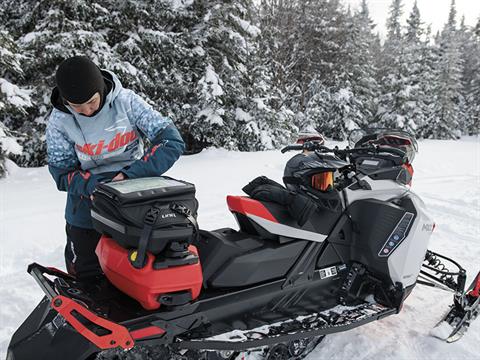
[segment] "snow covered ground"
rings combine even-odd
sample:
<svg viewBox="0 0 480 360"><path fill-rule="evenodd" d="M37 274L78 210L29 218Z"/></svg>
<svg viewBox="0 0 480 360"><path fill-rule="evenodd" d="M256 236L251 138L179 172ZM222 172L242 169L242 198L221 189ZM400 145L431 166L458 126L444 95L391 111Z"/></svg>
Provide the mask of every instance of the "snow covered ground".
<svg viewBox="0 0 480 360"><path fill-rule="evenodd" d="M0 359L4 358L10 337L42 297L42 292L26 271L27 265L32 262L63 268L64 225L63 214L66 194L58 192L46 168L21 169L11 165L9 178L0 180ZM413 189L424 199L437 226L430 244L431 249L451 256L462 264L469 273L468 283L480 268L480 138L465 138L460 141L423 141L419 143L420 151L414 162L415 171ZM467 335L458 343L446 344L429 336L429 331L433 327L452 301L452 297L443 292L418 286L407 300L402 313L348 332L328 336L307 360L324 359L480 359L478 348L480 341L480 319L472 325ZM200 204L199 223L205 229L228 227L237 227L225 204L225 194L241 194L241 187L258 175L264 175L281 182L284 164L291 155L274 151L250 153L231 152L211 149L194 156L182 157L168 175L195 183Z"/></svg>

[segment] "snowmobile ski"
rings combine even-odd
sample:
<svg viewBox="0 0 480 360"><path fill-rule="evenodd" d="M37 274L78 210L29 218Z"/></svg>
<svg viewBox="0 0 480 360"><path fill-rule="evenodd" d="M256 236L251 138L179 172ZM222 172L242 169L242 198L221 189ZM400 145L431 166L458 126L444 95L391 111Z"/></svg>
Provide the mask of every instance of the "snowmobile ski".
<svg viewBox="0 0 480 360"><path fill-rule="evenodd" d="M449 343L457 341L463 337L471 324L478 316L480 312L480 271L479 273L465 294L454 296L454 302L449 311L444 317L436 326L432 332L432 335Z"/></svg>

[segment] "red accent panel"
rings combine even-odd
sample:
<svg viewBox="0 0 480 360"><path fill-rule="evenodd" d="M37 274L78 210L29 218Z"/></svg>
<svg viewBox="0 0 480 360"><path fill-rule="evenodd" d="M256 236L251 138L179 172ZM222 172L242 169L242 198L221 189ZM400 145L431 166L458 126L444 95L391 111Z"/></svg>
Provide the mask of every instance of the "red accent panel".
<svg viewBox="0 0 480 360"><path fill-rule="evenodd" d="M409 173L413 178L414 171L413 166L410 164L404 164L403 166Z"/></svg>
<svg viewBox="0 0 480 360"><path fill-rule="evenodd" d="M203 276L200 262L191 265L179 266L158 270L153 269L154 256L147 252L147 263L143 269L135 269L129 260L129 255L128 250L122 247L109 237L102 236L96 248L96 253L103 271L112 284L128 295L140 302L143 307L148 310L158 309L161 305L157 300L160 295L182 291L190 291L193 299L198 297L202 288ZM194 254L198 255L197 249L193 246L189 246L189 250Z"/></svg>
<svg viewBox="0 0 480 360"><path fill-rule="evenodd" d="M473 290L469 292L469 295L476 297L480 297L480 271L477 275L476 279L474 283L475 283L474 288Z"/></svg>
<svg viewBox="0 0 480 360"><path fill-rule="evenodd" d="M55 273L58 273L62 275L70 278L75 279L75 277L74 276L63 271L54 267L45 267L49 270Z"/></svg>
<svg viewBox="0 0 480 360"><path fill-rule="evenodd" d="M408 164L404 164L403 166L408 172L412 178L408 183L409 186L413 185L412 184L413 177L414 171L413 166L411 164L407 163Z"/></svg>
<svg viewBox="0 0 480 360"><path fill-rule="evenodd" d="M151 326L137 330L131 331L130 333L134 340L135 339L139 339L157 335L165 334L165 330L162 329L155 326Z"/></svg>
<svg viewBox="0 0 480 360"><path fill-rule="evenodd" d="M273 222L278 223L278 222L275 218L265 206L259 201L252 199L248 197L236 196L232 196L228 195L227 198L227 203L230 211L235 212L246 215L248 214L258 216L265 219Z"/></svg>
<svg viewBox="0 0 480 360"><path fill-rule="evenodd" d="M105 319L96 315L75 301L66 297L60 295L53 298L51 304L52 308L59 312L71 326L75 328L80 334L96 345L99 349L107 349L120 347L126 350L130 349L134 346L134 342L127 329L120 325ZM101 336L97 335L91 331L71 314L76 311L90 321L112 332L106 335Z"/></svg>

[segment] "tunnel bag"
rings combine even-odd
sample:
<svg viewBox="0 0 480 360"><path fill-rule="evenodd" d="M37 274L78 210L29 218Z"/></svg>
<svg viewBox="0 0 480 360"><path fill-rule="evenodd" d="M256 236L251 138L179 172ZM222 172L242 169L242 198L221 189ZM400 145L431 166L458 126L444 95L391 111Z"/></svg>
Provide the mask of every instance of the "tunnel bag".
<svg viewBox="0 0 480 360"><path fill-rule="evenodd" d="M187 182L166 177L153 177L149 178L131 179L122 181L99 184L93 194L92 219L94 228L99 232L112 238L122 246L126 248L138 248L140 239L147 228L149 240L146 250L155 255L159 253L169 244L173 242L184 243L190 243L197 232L196 218L198 207L198 202L195 197L195 186Z"/></svg>

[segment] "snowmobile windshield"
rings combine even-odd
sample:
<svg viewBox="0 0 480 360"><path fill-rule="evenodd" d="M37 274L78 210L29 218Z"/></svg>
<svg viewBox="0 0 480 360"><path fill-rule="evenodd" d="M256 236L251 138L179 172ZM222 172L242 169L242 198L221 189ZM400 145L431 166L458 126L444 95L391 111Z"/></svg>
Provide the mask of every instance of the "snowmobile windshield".
<svg viewBox="0 0 480 360"><path fill-rule="evenodd" d="M300 132L297 139L296 143L299 144L303 144L308 141L318 143L322 145L326 142L325 141L324 136L317 132Z"/></svg>
<svg viewBox="0 0 480 360"><path fill-rule="evenodd" d="M412 163L418 150L418 144L414 136L407 132L402 130L397 130L377 128L371 128L365 130L359 129L352 131L349 136L348 140L351 147L359 148L360 147L371 145L385 146L397 148L405 152L409 163Z"/></svg>

